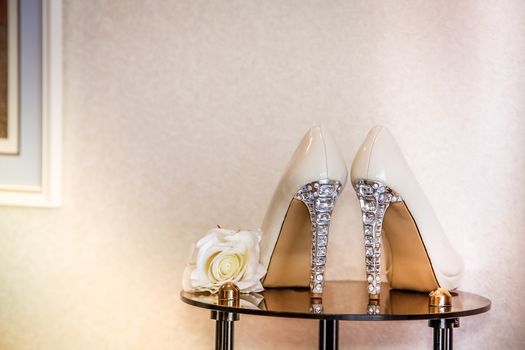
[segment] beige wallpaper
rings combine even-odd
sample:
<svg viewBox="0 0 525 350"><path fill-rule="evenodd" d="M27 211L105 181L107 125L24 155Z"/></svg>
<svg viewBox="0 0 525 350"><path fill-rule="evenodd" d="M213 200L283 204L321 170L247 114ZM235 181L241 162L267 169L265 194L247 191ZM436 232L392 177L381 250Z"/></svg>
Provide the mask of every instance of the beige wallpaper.
<svg viewBox="0 0 525 350"><path fill-rule="evenodd" d="M349 164L370 126L381 123L392 129L448 233L466 260L466 275L462 288L491 297L494 304L490 314L464 319L455 334L457 349L521 349L525 347L524 257L525 137L525 5L520 0L443 2L390 1L65 1L64 15L64 206L57 210L0 207L0 346L1 350L186 349L212 349L214 325L207 313L179 302L180 278L190 245L211 226L258 228L280 173L303 133L314 123L326 123L338 141ZM331 279L364 278L359 214L352 188L347 187L336 209L330 241L327 278ZM235 328L237 349L316 349L317 322L243 316ZM431 330L422 322L341 323L341 349L418 349L431 347Z"/></svg>

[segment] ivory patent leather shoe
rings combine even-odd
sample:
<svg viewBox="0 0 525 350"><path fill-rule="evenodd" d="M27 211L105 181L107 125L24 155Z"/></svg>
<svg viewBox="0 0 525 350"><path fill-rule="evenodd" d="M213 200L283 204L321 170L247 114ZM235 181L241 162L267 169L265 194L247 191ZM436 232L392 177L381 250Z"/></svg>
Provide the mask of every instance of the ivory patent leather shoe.
<svg viewBox="0 0 525 350"><path fill-rule="evenodd" d="M320 297L323 291L325 266L330 222L335 203L346 182L347 176L347 167L332 137L323 126L315 126L308 131L298 146L278 184L262 224L261 261L267 269L267 273L262 282L264 287L310 287L312 297Z"/></svg>
<svg viewBox="0 0 525 350"><path fill-rule="evenodd" d="M361 208L365 243L365 259L369 293L371 298L378 298L380 291L380 272L381 238L385 239L384 252L388 256L386 269L389 279L391 288L428 292L440 287L451 290L457 287L463 271L463 261L447 238L430 204L410 169L392 134L384 127L376 126L369 133L356 155L351 168L351 180L358 197Z"/></svg>

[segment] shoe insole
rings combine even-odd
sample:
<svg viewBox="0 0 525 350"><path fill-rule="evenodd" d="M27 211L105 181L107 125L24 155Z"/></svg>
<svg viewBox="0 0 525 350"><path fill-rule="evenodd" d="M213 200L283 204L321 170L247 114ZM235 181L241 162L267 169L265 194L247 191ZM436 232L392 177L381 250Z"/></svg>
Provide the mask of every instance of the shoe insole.
<svg viewBox="0 0 525 350"><path fill-rule="evenodd" d="M391 288L396 289L403 289L427 292L437 289L439 285L435 276L432 265L423 242L418 228L412 216L405 203L403 201L390 204L385 214L382 228L390 248L390 252L389 260L391 265L389 269L390 273L389 279Z"/></svg>
<svg viewBox="0 0 525 350"><path fill-rule="evenodd" d="M312 239L310 214L307 207L299 200L293 199L290 204L281 229L276 245L272 254L265 279L263 281L263 286L268 287L307 287L310 283L310 262Z"/></svg>

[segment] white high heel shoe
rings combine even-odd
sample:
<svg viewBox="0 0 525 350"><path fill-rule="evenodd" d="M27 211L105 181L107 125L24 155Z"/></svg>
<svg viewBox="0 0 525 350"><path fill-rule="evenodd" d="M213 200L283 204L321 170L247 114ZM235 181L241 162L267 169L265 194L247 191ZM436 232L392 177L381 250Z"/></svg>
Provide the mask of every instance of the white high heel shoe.
<svg viewBox="0 0 525 350"><path fill-rule="evenodd" d="M346 183L347 171L345 163L333 139L324 127L315 126L307 132L292 157L275 191L261 227L263 235L261 242L261 262L267 269L267 273L262 282L264 287L305 287L309 286L313 297L321 297L324 283L324 274L327 251L328 235L331 216L337 197Z"/></svg>
<svg viewBox="0 0 525 350"><path fill-rule="evenodd" d="M427 199L409 167L391 133L385 127L377 126L371 130L354 158L351 171L351 180L358 197L362 212L365 243L365 259L369 293L371 298L378 298L380 291L380 270L381 236L382 230L389 247L385 253L390 255L390 264L387 268L391 287L395 289L403 289L419 291L430 291L441 287L451 290L457 287L463 271L463 261L447 238Z"/></svg>

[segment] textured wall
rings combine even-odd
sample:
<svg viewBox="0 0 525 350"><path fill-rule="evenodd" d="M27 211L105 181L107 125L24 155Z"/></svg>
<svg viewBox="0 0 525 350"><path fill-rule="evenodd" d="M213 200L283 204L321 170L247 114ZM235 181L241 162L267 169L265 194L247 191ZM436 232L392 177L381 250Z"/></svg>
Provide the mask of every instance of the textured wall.
<svg viewBox="0 0 525 350"><path fill-rule="evenodd" d="M307 128L320 121L331 128L349 163L370 126L381 122L393 131L449 235L466 260L466 276L462 288L491 297L494 303L491 313L463 320L455 335L458 349L524 348L525 302L520 296L525 285L524 262L525 130L525 6L521 1L461 2L292 1L64 1L65 117L64 205L59 210L0 208L0 349L38 349L211 349L213 341L213 324L207 312L191 308L179 301L180 278L190 244L216 223L226 227L258 227L284 164ZM328 279L364 278L358 208L351 187L347 188L336 209L329 251ZM236 343L239 349L316 349L317 322L243 316L238 325ZM430 347L431 333L425 322L348 323L341 323L341 348L364 349L409 349Z"/></svg>

